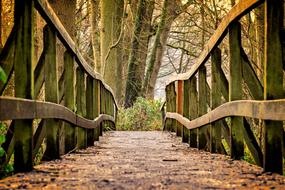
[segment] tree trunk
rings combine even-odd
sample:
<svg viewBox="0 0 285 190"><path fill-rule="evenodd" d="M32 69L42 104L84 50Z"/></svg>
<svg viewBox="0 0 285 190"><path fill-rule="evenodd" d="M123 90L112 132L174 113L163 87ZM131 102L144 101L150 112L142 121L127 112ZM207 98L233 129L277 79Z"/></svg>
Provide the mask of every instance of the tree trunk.
<svg viewBox="0 0 285 190"><path fill-rule="evenodd" d="M95 64L95 71L99 73L101 73L101 69L100 54L100 32L99 25L100 15L99 0L90 0L91 10L91 24L92 32L91 30L92 42L93 56Z"/></svg>
<svg viewBox="0 0 285 190"><path fill-rule="evenodd" d="M171 25L174 20L178 15L177 12L177 8L178 6L176 1L166 0L164 0L163 8L161 18L155 37L152 49L150 55L149 61L147 64L147 69L145 77L143 83L143 88L142 90L146 97L153 98L154 94L154 89L156 81L161 64L161 59L162 59L167 40L171 27Z"/></svg>
<svg viewBox="0 0 285 190"><path fill-rule="evenodd" d="M117 80L122 80L118 78L118 67L117 58L118 54L117 51L118 45L113 44L119 41L118 36L121 32L121 26L122 18L120 18L116 15L123 15L118 11L123 11L124 4L124 0L101 0L100 3L101 21L100 40L101 40L100 44L101 57L102 73L106 83L114 90L116 98L117 86Z"/></svg>
<svg viewBox="0 0 285 190"><path fill-rule="evenodd" d="M126 85L125 98L125 107L129 107L132 106L137 97L141 95L141 90L144 73L146 64L146 60L148 49L149 37L151 29L151 23L152 15L154 7L154 0L140 0L138 6L136 16L135 24L135 28L132 41L132 46L130 55L128 63L128 76Z"/></svg>

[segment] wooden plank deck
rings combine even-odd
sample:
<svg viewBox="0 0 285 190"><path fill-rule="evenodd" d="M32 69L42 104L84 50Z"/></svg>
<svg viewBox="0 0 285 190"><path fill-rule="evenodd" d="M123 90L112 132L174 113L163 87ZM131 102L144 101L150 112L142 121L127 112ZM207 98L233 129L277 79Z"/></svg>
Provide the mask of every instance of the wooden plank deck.
<svg viewBox="0 0 285 190"><path fill-rule="evenodd" d="M61 160L57 160L43 163L35 167L34 171L27 173L20 173L0 181L0 189L109 189L268 189L272 188L279 189L284 189L285 185L285 177L275 174L267 173L263 173L261 168L249 164L243 161L235 161L226 156L216 154L212 154L195 149L189 148L187 144L182 144L181 139L167 132L108 132L92 147L70 154L63 156Z"/></svg>

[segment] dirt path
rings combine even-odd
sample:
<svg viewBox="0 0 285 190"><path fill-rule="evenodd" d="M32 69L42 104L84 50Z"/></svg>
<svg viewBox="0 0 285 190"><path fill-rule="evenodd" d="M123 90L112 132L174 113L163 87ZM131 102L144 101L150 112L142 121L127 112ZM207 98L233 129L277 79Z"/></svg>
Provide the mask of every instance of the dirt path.
<svg viewBox="0 0 285 190"><path fill-rule="evenodd" d="M208 153L189 148L186 144L182 144L180 139L166 132L110 132L105 134L95 146L69 155L65 155L62 159L44 163L35 167L35 171L24 174L18 174L0 181L0 189L28 189L32 188L37 189L269 189L273 188L278 189L285 189L285 177L273 174L262 173L262 169L242 161L234 161L225 156Z"/></svg>

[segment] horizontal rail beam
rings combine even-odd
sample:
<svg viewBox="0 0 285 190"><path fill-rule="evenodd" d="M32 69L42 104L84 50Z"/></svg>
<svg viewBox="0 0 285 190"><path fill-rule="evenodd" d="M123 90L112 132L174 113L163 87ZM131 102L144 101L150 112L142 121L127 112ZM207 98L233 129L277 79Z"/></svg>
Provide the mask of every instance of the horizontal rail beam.
<svg viewBox="0 0 285 190"><path fill-rule="evenodd" d="M6 120L27 119L39 119L37 118L45 119L49 119L51 118L63 120L67 122L71 123L82 128L93 129L99 126L102 121L110 121L114 123L115 119L110 115L102 114L93 120L89 120L82 117L74 113L69 109L61 105L53 103L47 102L17 98L7 97L0 97L0 121Z"/></svg>
<svg viewBox="0 0 285 190"><path fill-rule="evenodd" d="M197 63L192 66L192 69L188 72L174 76L170 78L168 84L175 81L182 80L186 80L190 78L192 76L196 74L201 65L203 65L207 60L210 56L210 54L215 47L219 45L220 42L224 37L230 24L234 21L239 19L249 11L255 7L259 5L265 1L263 0L242 0L233 7L225 17L220 20L222 20L215 32L211 37L210 39L204 48L203 52L201 53L196 62Z"/></svg>
<svg viewBox="0 0 285 190"><path fill-rule="evenodd" d="M229 102L224 104L220 106L208 113L196 119L191 121L188 119L177 113L169 112L166 113L166 118L174 119L176 120L189 129L193 129L198 128L226 117L235 116L239 116L248 117L265 120L275 120L280 121L285 120L285 99L280 99L278 100L258 101L246 100L242 100Z"/></svg>

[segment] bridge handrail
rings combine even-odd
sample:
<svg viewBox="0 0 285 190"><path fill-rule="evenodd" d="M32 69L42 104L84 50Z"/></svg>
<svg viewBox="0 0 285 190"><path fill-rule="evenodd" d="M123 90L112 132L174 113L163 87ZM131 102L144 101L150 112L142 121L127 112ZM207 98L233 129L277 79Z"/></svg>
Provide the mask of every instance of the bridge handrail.
<svg viewBox="0 0 285 190"><path fill-rule="evenodd" d="M182 115L178 113L174 112L166 112L166 118L170 118L176 120L184 126L189 129L195 129L206 125L227 117L234 116L239 116L265 120L285 121L285 99L281 99L279 100L258 101L250 100L243 100L228 102L218 107L204 115L193 120L190 120Z"/></svg>
<svg viewBox="0 0 285 190"><path fill-rule="evenodd" d="M256 165L263 166L265 171L276 172L282 174L283 164L282 160L283 154L285 133L283 128L285 117L284 97L285 93L283 84L284 60L284 46L285 38L282 38L282 27L285 27L282 19L284 19L282 1L244 0L236 4L222 20L217 29L211 37L198 59L189 72L171 77L166 86L166 109L161 110L164 117L164 129L169 131L176 132L177 136L181 136L183 142L188 143L193 147L216 153L228 154L235 159L239 159L243 158L245 150L249 151ZM263 3L265 1L264 8L265 21L264 28L264 55L263 68L263 73L258 73L253 67L251 61L246 54L242 46L241 25L239 19L250 11ZM229 77L227 77L222 67L222 52L218 47L224 39L228 34L229 54ZM262 135L264 146L261 146L261 139L257 139L251 127L257 125L265 131ZM211 80L211 85L208 84L208 71L205 64L211 58L210 76ZM258 124L251 118L260 119ZM254 101L250 99L263 100L261 101ZM227 152L225 148L230 148ZM246 98L250 100L241 100ZM260 81L262 77L263 82Z"/></svg>
<svg viewBox="0 0 285 190"><path fill-rule="evenodd" d="M19 98L9 97L0 96L0 121L10 120L27 119L60 119L85 129L94 129L100 126L103 121L110 121L115 123L115 119L111 116L106 114L101 114L97 117L92 120L87 119L79 115L74 113L73 111L62 105L53 103Z"/></svg>
<svg viewBox="0 0 285 190"><path fill-rule="evenodd" d="M228 28L230 24L239 19L246 14L255 7L263 3L265 1L263 0L243 0L238 3L231 9L227 15L222 18L220 23L214 33L209 40L205 46L199 57L197 59L196 63L192 66L191 70L185 73L179 74L172 77L168 80L167 85L175 81L182 80L186 80L188 79L197 73L199 68L207 61L210 56L210 54L213 50L216 46L217 47L224 37L227 32Z"/></svg>
<svg viewBox="0 0 285 190"><path fill-rule="evenodd" d="M46 149L43 158L47 160L58 159L62 155L78 149L82 149L94 145L94 141L98 141L102 134L103 130L114 129L117 114L118 106L112 90L104 81L101 75L95 72L86 62L68 33L51 7L46 0L23 0L19 1L15 1L14 24L12 31L9 36L0 55L0 64L8 76L8 80L3 84L0 81L0 121L12 120L9 122L5 122L8 126L5 141L1 146L6 152L5 158L0 160L0 165L8 164L14 152L14 162L15 172L23 172L32 170L35 158L43 142L46 142ZM47 24L43 28L43 49L36 65L34 63L34 20L34 12L36 8ZM60 39L66 50L64 53L63 71L58 78L56 45L56 39ZM14 93L16 97L6 97L2 96L6 89L7 83L11 81L14 72ZM46 102L36 100L36 99L42 99Z"/></svg>
<svg viewBox="0 0 285 190"><path fill-rule="evenodd" d="M84 70L87 73L95 79L97 79L101 81L106 89L112 94L116 107L118 108L118 105L115 98L113 91L110 86L109 86L103 81L103 77L98 73L93 70L83 57L75 43L63 25L50 5L47 0L35 0L35 7L48 24L52 26L57 32L57 34L61 41L65 46L67 48L71 50L79 64Z"/></svg>

